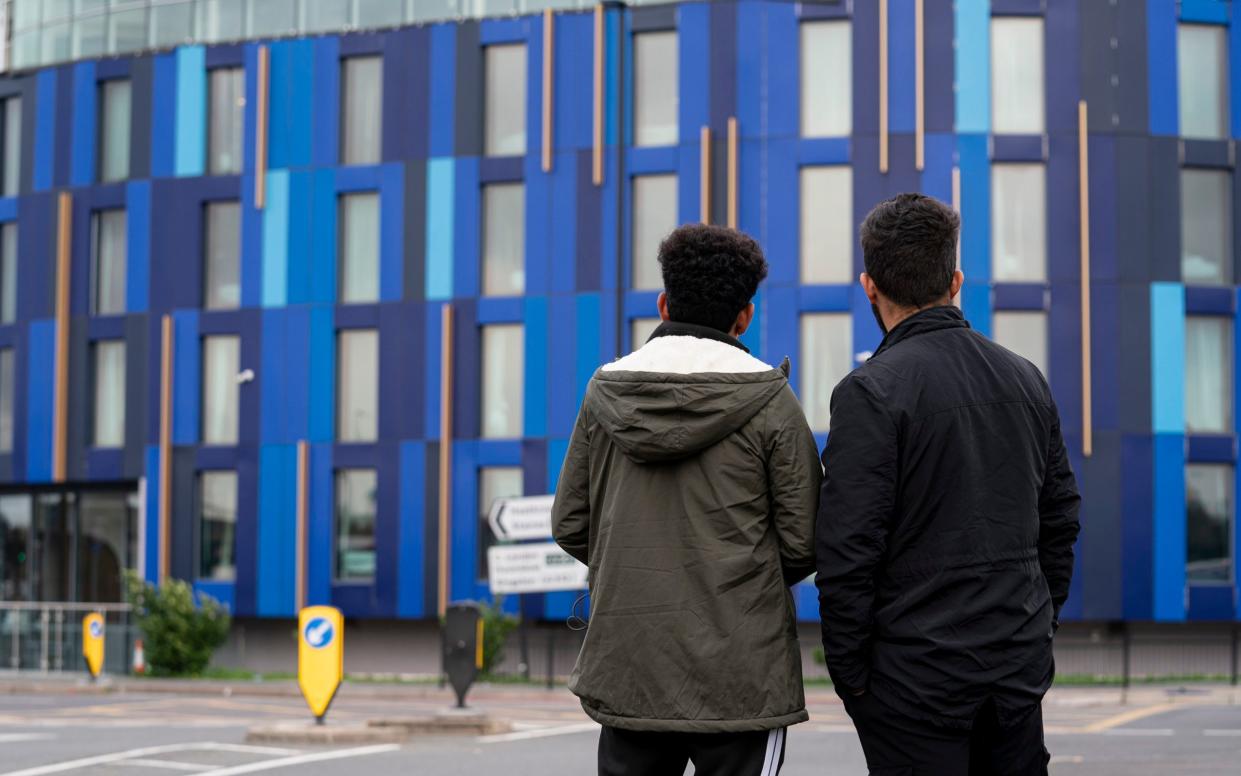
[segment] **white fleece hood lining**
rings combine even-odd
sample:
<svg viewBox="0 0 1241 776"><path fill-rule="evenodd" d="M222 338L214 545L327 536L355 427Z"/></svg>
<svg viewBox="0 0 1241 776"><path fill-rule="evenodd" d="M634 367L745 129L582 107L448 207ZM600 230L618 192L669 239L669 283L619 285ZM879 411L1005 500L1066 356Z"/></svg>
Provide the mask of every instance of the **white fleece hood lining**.
<svg viewBox="0 0 1241 776"><path fill-rule="evenodd" d="M651 340L633 353L603 366L602 371L623 371L677 374L716 373L753 373L769 371L774 368L736 347L716 340L687 336L661 336Z"/></svg>

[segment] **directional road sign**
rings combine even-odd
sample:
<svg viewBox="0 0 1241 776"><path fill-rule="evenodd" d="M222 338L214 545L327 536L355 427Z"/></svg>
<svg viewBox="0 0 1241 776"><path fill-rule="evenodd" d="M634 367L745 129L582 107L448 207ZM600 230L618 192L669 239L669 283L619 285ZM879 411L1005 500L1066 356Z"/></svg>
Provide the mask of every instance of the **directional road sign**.
<svg viewBox="0 0 1241 776"><path fill-rule="evenodd" d="M510 594L584 590L587 586L587 567L569 555L553 542L492 547L488 550L489 582L493 594Z"/></svg>
<svg viewBox="0 0 1241 776"><path fill-rule="evenodd" d="M494 502L489 514L489 522L496 537L502 541L545 540L552 538L551 513L554 499L552 495L499 499Z"/></svg>
<svg viewBox="0 0 1241 776"><path fill-rule="evenodd" d="M321 723L339 687L343 674L343 618L340 610L327 606L313 606L300 610L299 617L298 682L305 699L316 720Z"/></svg>
<svg viewBox="0 0 1241 776"><path fill-rule="evenodd" d="M97 612L86 615L83 620L82 641L83 654L88 671L93 679L97 678L101 673L103 666L105 646L104 621L102 614Z"/></svg>

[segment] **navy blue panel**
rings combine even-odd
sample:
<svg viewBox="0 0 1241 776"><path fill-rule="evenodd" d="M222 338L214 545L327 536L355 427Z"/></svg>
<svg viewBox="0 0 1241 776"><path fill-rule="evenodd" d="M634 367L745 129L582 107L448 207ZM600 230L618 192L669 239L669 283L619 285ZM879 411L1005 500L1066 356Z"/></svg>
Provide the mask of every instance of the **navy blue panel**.
<svg viewBox="0 0 1241 776"><path fill-rule="evenodd" d="M1189 286L1185 287L1185 310L1188 315L1225 315L1230 316L1235 312L1236 302L1236 293L1230 288L1202 287Z"/></svg>
<svg viewBox="0 0 1241 776"><path fill-rule="evenodd" d="M253 325L257 318L258 311L251 309L236 309L234 310L203 310L200 314L198 319L199 332L201 336L238 333L243 328L249 325Z"/></svg>
<svg viewBox="0 0 1241 776"><path fill-rule="evenodd" d="M184 580L192 579L194 572L194 554L198 538L194 535L196 507L196 487L195 452L192 447L174 447L172 457L172 512L170 520L170 571L173 577Z"/></svg>
<svg viewBox="0 0 1241 776"><path fill-rule="evenodd" d="M925 73L930 74L924 83L924 104L926 133L949 133L954 131L955 109L955 93L953 79L949 74L954 73L955 61L955 49L954 45L955 25L953 3L924 3L924 51Z"/></svg>
<svg viewBox="0 0 1241 776"><path fill-rule="evenodd" d="M519 156L510 157L483 157L479 163L479 183L484 184L489 183L512 182L522 181L524 174L524 158Z"/></svg>
<svg viewBox="0 0 1241 776"><path fill-rule="evenodd" d="M130 68L131 88L131 103L130 178L141 179L150 177L151 118L153 87L153 61L148 57L140 57L133 60ZM215 47L208 47L207 51L213 51ZM172 106L163 106L170 111ZM97 65L97 75L101 75Z"/></svg>
<svg viewBox="0 0 1241 776"><path fill-rule="evenodd" d="M18 232L18 276L21 280L22 291L17 298L17 313L19 320L26 320L52 317L54 309L53 301L55 264L54 259L56 212L56 196L50 192L22 195L18 207L20 226Z"/></svg>
<svg viewBox="0 0 1241 776"><path fill-rule="evenodd" d="M125 478L123 471L123 465L124 451L119 449L89 449L85 451L81 479L96 482L114 482Z"/></svg>
<svg viewBox="0 0 1241 776"><path fill-rule="evenodd" d="M1039 162L1045 159L1043 138L1039 135L995 135L991 137L992 145L991 160L999 162L1021 162L1026 161Z"/></svg>
<svg viewBox="0 0 1241 776"><path fill-rule="evenodd" d="M148 369L148 316L143 314L125 316L126 368L126 400L124 460L122 466L123 476L128 479L136 479L144 474L146 430L146 413L143 409L148 406L147 383L144 379Z"/></svg>
<svg viewBox="0 0 1241 776"><path fill-rule="evenodd" d="M602 239L609 239L603 233L602 219L603 189L594 185L591 175L591 152L584 150L578 153L577 207L576 252L575 281L577 291L598 291L601 287L602 264L600 260Z"/></svg>
<svg viewBox="0 0 1241 776"><path fill-rule="evenodd" d="M1124 227L1116 229L1116 257L1119 276L1131 282L1146 284L1151 278L1151 226L1154 214L1149 213L1150 162L1148 158L1149 146L1145 138L1116 135L1114 141L1116 180L1114 184L1116 222Z"/></svg>
<svg viewBox="0 0 1241 776"><path fill-rule="evenodd" d="M1195 621L1230 621L1235 619L1236 613L1234 598L1234 588L1230 585L1217 585L1207 586L1189 585L1188 590L1189 604L1188 619Z"/></svg>
<svg viewBox="0 0 1241 776"><path fill-rule="evenodd" d="M1230 141L1220 140L1207 140L1185 139L1182 142L1184 166L1191 167L1220 168L1233 168L1230 145Z"/></svg>
<svg viewBox="0 0 1241 776"><path fill-rule="evenodd" d="M993 290L993 310L1023 310L1042 311L1047 308L1047 288L1041 284L997 284Z"/></svg>
<svg viewBox="0 0 1241 776"><path fill-rule="evenodd" d="M53 186L68 186L70 178L73 119L73 99L74 65L66 65L57 68L56 85L55 134L53 169Z"/></svg>
<svg viewBox="0 0 1241 776"><path fill-rule="evenodd" d="M377 479L375 539L376 543L375 600L372 616L396 617L399 579L398 568L400 533L400 450L397 441L378 445L380 452Z"/></svg>
<svg viewBox="0 0 1241 776"><path fill-rule="evenodd" d="M378 305L370 304L358 304L354 305L338 305L335 309L335 321L338 329L365 329L378 327L380 318Z"/></svg>
<svg viewBox="0 0 1241 776"><path fill-rule="evenodd" d="M1119 76L1118 81L1114 86L1119 119L1113 130L1120 134L1145 134L1148 130L1148 71L1149 67L1146 18L1147 3L1124 3L1123 11L1118 7L1114 17L1114 29L1118 44L1114 52Z"/></svg>
<svg viewBox="0 0 1241 776"><path fill-rule="evenodd" d="M677 28L677 7L673 5L662 5L658 6L635 8L631 11L630 22L630 28L633 33L673 30Z"/></svg>
<svg viewBox="0 0 1241 776"><path fill-rule="evenodd" d="M1236 438L1232 435L1193 435L1187 437L1187 463L1232 463L1236 461Z"/></svg>
<svg viewBox="0 0 1241 776"><path fill-rule="evenodd" d="M1178 142L1175 138L1151 137L1148 142L1150 171L1149 186L1149 207L1151 272L1150 279L1156 282L1179 282L1181 278L1180 227L1180 202Z"/></svg>
<svg viewBox="0 0 1241 776"><path fill-rule="evenodd" d="M24 92L24 79L20 78L5 77L0 79L0 99L7 98L16 95L22 95Z"/></svg>
<svg viewBox="0 0 1241 776"><path fill-rule="evenodd" d="M1124 518L1122 536L1124 559L1124 616L1129 619L1145 620L1153 618L1152 506L1153 500L1152 478L1148 476L1127 476L1122 479L1121 505ZM1126 472L1151 472L1153 467L1151 438L1147 433L1139 436L1124 435L1121 442L1121 471Z"/></svg>
<svg viewBox="0 0 1241 776"><path fill-rule="evenodd" d="M246 616L257 614L257 569L256 565L258 541L258 481L257 448L241 448L237 467L238 483L237 522L235 529L236 578L235 585L235 615Z"/></svg>
<svg viewBox="0 0 1241 776"><path fill-rule="evenodd" d="M1116 63L1115 53L1111 44L1114 34L1114 8L1108 3L1092 2L1078 4L1080 31L1079 47L1081 60L1081 69L1079 79L1082 99L1086 100L1089 106L1089 128L1091 132L1112 132L1112 116L1117 113L1117 91L1113 85ZM1063 46L1049 36L1046 56L1054 57Z"/></svg>
<svg viewBox="0 0 1241 776"><path fill-rule="evenodd" d="M235 314L232 332L240 336L239 370L253 370L261 381L262 377L261 360L262 334L262 315L259 309L244 309ZM257 446L260 440L260 407L261 397L260 382L243 383L239 388L239 443L244 446L251 445ZM200 328L204 319L205 315L200 318Z"/></svg>
<svg viewBox="0 0 1241 776"><path fill-rule="evenodd" d="M33 189L33 179L35 159L36 121L38 115L37 106L37 82L34 76L23 80L22 98L23 110L21 131L22 159L21 184L20 190L23 195L31 193Z"/></svg>
<svg viewBox="0 0 1241 776"><path fill-rule="evenodd" d="M403 298L408 301L420 301L425 298L426 230L426 186L427 182L426 163L423 159L415 159L404 163L404 245Z"/></svg>
<svg viewBox="0 0 1241 776"><path fill-rule="evenodd" d="M1094 452L1091 458L1074 462L1084 502L1089 504L1089 519L1084 519L1078 546L1082 607L1081 616L1086 619L1115 619L1121 616L1123 605L1122 582L1123 578L1122 545L1117 539L1122 533L1122 516L1120 508L1122 473L1120 467L1120 435L1113 432L1096 432L1094 436Z"/></svg>
<svg viewBox="0 0 1241 776"><path fill-rule="evenodd" d="M456 358L454 362L454 386L453 423L455 438L477 438L480 433L481 334L477 325L477 301L463 300L456 304L454 332L456 348Z"/></svg>
<svg viewBox="0 0 1241 776"><path fill-rule="evenodd" d="M849 5L841 0L818 0L810 2L797 2L797 14L800 19L809 20L849 18ZM927 5L935 5L933 2Z"/></svg>
<svg viewBox="0 0 1241 776"><path fill-rule="evenodd" d="M455 128L456 134L454 147L456 156L481 156L483 147L483 54L479 39L480 31L478 21L468 21L457 25L455 90Z"/></svg>
<svg viewBox="0 0 1241 776"><path fill-rule="evenodd" d="M241 67L245 65L245 44L220 44L206 47L205 52L205 65L207 69Z"/></svg>
<svg viewBox="0 0 1241 776"><path fill-rule="evenodd" d="M95 317L83 318L83 323L88 340L109 339L116 339L125 336L128 318L119 316Z"/></svg>
<svg viewBox="0 0 1241 776"><path fill-rule="evenodd" d="M427 122L429 86L429 34L426 27L405 29L390 34L390 44L386 47L384 59L384 79L385 95L392 95L385 99L383 135L384 159L390 161L427 158L428 130Z"/></svg>
<svg viewBox="0 0 1241 776"><path fill-rule="evenodd" d="M27 445L21 441L27 438L28 416L27 418L29 365L30 359L19 356L27 351L27 344L29 340L29 327L24 325L17 328L17 340L14 344L17 349L15 355L15 384L22 387L15 392L13 412L13 435L14 443L11 457L13 478L20 480L26 478Z"/></svg>
<svg viewBox="0 0 1241 776"><path fill-rule="evenodd" d="M107 58L96 61L96 76L99 81L129 78L132 74L132 64L135 60L128 58Z"/></svg>
<svg viewBox="0 0 1241 776"><path fill-rule="evenodd" d="M93 403L89 387L94 385L93 360L87 344L85 318L76 316L70 321L69 352L69 372L77 378L68 380L68 420L65 432L67 452L67 472L70 479L82 479L85 472L85 449L90 442L89 435L93 426Z"/></svg>
<svg viewBox="0 0 1241 776"><path fill-rule="evenodd" d="M423 546L424 592L424 612L438 612L438 592L439 566L438 547L439 525L439 464L440 442L428 441L426 446L423 502L424 528Z"/></svg>
<svg viewBox="0 0 1241 776"><path fill-rule="evenodd" d="M352 33L340 36L340 53L342 57L361 56L379 54L384 52L387 34L380 32L366 32L362 33Z"/></svg>
<svg viewBox="0 0 1241 776"><path fill-rule="evenodd" d="M367 443L353 444L338 443L333 446L333 463L336 468L376 468L381 460L382 456L376 444Z"/></svg>
<svg viewBox="0 0 1241 776"><path fill-rule="evenodd" d="M197 447L195 460L196 468L201 470L212 469L226 469L230 470L236 468L243 457L242 448L207 445Z"/></svg>
<svg viewBox="0 0 1241 776"><path fill-rule="evenodd" d="M424 305L415 303L383 304L380 309L379 402L379 432L381 441L397 442L422 437L424 394L426 387L425 350L421 347L410 347L417 340L412 334L419 331L426 315Z"/></svg>
<svg viewBox="0 0 1241 776"><path fill-rule="evenodd" d="M996 16L1005 15L1041 15L1043 11L1046 0L991 0L992 14Z"/></svg>
<svg viewBox="0 0 1241 776"><path fill-rule="evenodd" d="M716 132L726 132L728 119L736 113L736 101L737 11L735 3L715 3L710 6L709 34L710 88L709 106L710 126Z"/></svg>
<svg viewBox="0 0 1241 776"><path fill-rule="evenodd" d="M1116 376L1117 384L1124 387L1117 392L1118 416L1121 430L1128 434L1150 434L1152 428L1151 355L1150 291L1146 284L1123 284L1120 289L1118 340L1115 346L1119 355L1119 372Z"/></svg>
<svg viewBox="0 0 1241 776"><path fill-rule="evenodd" d="M860 135L878 135L878 59L876 51L868 41L878 41L878 3L862 3L854 9L852 28L852 60L853 82L852 95L853 131L855 138ZM856 154L854 158L855 169L862 156ZM877 155L873 164L877 168Z"/></svg>

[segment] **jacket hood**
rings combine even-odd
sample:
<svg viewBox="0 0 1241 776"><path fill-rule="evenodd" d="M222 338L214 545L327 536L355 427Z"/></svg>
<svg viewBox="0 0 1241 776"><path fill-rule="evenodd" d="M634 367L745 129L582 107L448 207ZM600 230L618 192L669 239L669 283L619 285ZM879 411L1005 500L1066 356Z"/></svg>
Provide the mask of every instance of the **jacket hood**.
<svg viewBox="0 0 1241 776"><path fill-rule="evenodd" d="M693 456L739 430L787 386L788 360L779 368L772 368L738 348L719 341L688 336L662 336L653 339L636 352L597 370L585 397L586 406L623 453L631 459L642 463L665 462Z"/></svg>

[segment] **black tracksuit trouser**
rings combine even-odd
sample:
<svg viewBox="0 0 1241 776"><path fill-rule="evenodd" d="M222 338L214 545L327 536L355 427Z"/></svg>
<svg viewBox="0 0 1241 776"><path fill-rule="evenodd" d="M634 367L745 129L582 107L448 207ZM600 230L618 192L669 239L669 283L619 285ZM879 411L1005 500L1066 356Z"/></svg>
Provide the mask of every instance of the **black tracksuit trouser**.
<svg viewBox="0 0 1241 776"><path fill-rule="evenodd" d="M599 776L683 776L688 763L693 762L695 776L777 776L784 761L785 729L737 733L686 733L634 731L605 726L601 730L599 746Z"/></svg>

